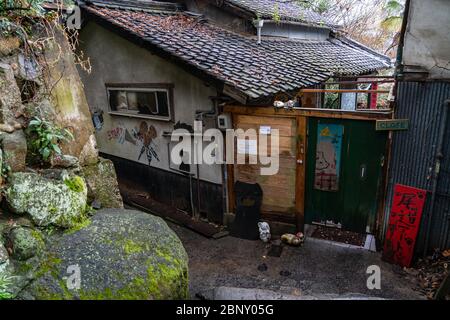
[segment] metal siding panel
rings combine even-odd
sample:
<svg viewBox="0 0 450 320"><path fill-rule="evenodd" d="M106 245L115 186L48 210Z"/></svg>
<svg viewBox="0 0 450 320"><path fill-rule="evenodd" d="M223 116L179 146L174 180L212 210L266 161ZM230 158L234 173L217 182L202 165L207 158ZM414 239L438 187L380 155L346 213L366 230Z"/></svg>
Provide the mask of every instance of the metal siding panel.
<svg viewBox="0 0 450 320"><path fill-rule="evenodd" d="M427 190L431 189L430 170L434 165L434 161L438 140L440 121L444 101L450 97L450 82L398 82L398 94L396 110L396 118L403 118L410 119L410 131L392 133L393 137L388 190L385 214L385 225L382 234L384 235L388 223L394 184L403 184ZM437 197L430 236L430 244L429 249L450 247L449 226L450 197ZM416 250L423 250L426 223L422 222ZM444 158L442 166L450 169L450 155ZM426 204L423 221L428 214L430 203ZM447 140L450 139L450 128L447 128ZM446 178L450 183L450 177Z"/></svg>

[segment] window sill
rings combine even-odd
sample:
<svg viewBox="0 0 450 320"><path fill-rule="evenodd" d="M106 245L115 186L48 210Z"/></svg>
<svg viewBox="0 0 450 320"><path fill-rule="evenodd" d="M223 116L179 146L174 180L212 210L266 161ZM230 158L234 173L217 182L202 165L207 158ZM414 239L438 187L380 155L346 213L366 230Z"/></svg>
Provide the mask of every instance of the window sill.
<svg viewBox="0 0 450 320"><path fill-rule="evenodd" d="M161 121L168 122L172 121L172 119L167 117L161 117L148 115L136 114L121 112L109 111L108 114L114 116L121 116L131 118L135 118L144 119Z"/></svg>

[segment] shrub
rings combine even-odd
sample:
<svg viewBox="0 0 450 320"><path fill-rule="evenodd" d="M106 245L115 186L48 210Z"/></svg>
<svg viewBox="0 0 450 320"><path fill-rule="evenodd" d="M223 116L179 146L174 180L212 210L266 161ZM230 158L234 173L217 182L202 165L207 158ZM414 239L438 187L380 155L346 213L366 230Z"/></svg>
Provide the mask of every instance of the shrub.
<svg viewBox="0 0 450 320"><path fill-rule="evenodd" d="M48 121L35 117L30 121L27 132L33 137L31 144L32 152L39 154L44 162L48 162L49 158L54 154L60 155L62 153L60 147L60 143L73 140L73 135L69 130L56 127L54 124Z"/></svg>

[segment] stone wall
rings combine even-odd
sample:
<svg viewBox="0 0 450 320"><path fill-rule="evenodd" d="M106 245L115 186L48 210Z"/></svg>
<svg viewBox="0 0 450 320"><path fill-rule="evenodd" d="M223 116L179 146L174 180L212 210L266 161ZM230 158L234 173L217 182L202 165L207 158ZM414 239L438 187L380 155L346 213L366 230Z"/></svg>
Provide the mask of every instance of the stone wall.
<svg viewBox="0 0 450 320"><path fill-rule="evenodd" d="M1 37L0 44L0 156L2 160L2 177L6 177L8 173L20 172L39 169L42 165L45 169L77 169L88 181L90 201L100 200L102 207L123 207L118 187L114 167L99 158L90 111L68 39L58 26L54 25L44 29L36 27L32 35L25 37L19 33ZM33 143L33 139L27 131L28 123L35 117L49 121L57 128L66 129L72 133L73 139L60 142L61 154L54 154L48 163L43 163L42 159L33 159L37 156L29 150ZM107 173L108 184L99 183L98 176L86 176L92 173L104 172L106 168L110 169ZM80 170L86 166L90 170ZM96 185L91 187L89 182Z"/></svg>
<svg viewBox="0 0 450 320"><path fill-rule="evenodd" d="M163 220L144 213L124 210L114 166L110 160L99 158L91 116L69 43L62 30L55 26L41 31L38 23L27 37L8 35L0 29L0 246L0 299L188 299L188 257L180 241ZM66 274L74 267L78 268L83 279L79 287L73 287ZM64 130L69 130L74 139L50 139L55 132L64 136ZM50 143L52 150L48 156L42 151ZM38 141L40 150L36 148Z"/></svg>
<svg viewBox="0 0 450 320"><path fill-rule="evenodd" d="M25 48L23 44L24 40L17 37L12 37L15 41L2 40L0 54L0 121L0 131L10 133L16 130L21 130L26 124L26 120L31 116L47 117L60 127L67 128L72 132L76 139L62 145L63 154L71 155L79 158L81 165L90 164L98 159L98 155L95 144L94 130L89 109L84 92L83 86L77 71L69 44L63 32L55 26L53 29L40 32L38 36L49 40L41 43L30 38L31 48Z"/></svg>

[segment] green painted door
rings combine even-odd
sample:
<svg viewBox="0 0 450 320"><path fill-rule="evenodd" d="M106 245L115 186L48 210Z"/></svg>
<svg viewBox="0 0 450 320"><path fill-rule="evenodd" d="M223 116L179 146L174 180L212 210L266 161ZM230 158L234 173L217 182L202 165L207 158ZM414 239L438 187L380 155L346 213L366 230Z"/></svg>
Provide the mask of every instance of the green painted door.
<svg viewBox="0 0 450 320"><path fill-rule="evenodd" d="M388 133L384 132L377 132L375 121L365 121L334 119L327 119L309 118L308 125L308 145L307 160L305 218L307 224L318 223L327 223L341 226L345 230L362 233L374 231L378 205L383 178L383 170ZM338 182L329 191L317 186L317 180L316 161L320 166L321 156L317 153L318 139L318 128L326 128L328 124L332 128L342 126L339 132L343 132L338 154Z"/></svg>

